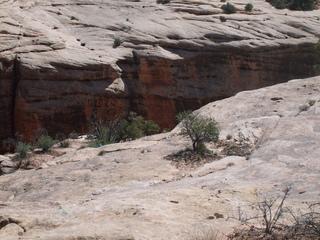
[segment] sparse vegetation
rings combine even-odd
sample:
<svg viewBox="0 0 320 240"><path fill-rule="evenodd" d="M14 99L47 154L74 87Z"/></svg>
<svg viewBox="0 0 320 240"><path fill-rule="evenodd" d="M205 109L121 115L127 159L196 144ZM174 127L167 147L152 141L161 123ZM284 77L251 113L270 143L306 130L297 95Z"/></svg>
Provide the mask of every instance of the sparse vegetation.
<svg viewBox="0 0 320 240"><path fill-rule="evenodd" d="M303 105L299 106L299 112L308 111L310 107L309 105Z"/></svg>
<svg viewBox="0 0 320 240"><path fill-rule="evenodd" d="M113 48L115 48L119 47L122 43L121 39L120 38L116 38L114 39Z"/></svg>
<svg viewBox="0 0 320 240"><path fill-rule="evenodd" d="M276 8L278 9L282 9L287 8L291 10L311 11L315 9L316 4L315 0L265 0L268 2Z"/></svg>
<svg viewBox="0 0 320 240"><path fill-rule="evenodd" d="M284 195L281 200L279 205L277 206L276 207L276 202L278 198L272 199L265 199L261 202L258 203L256 207L260 212L262 214L261 219L262 217L265 228L264 232L268 234L272 233L279 219L282 215L284 210L283 206L286 199L291 189L292 188L288 187L283 191Z"/></svg>
<svg viewBox="0 0 320 240"><path fill-rule="evenodd" d="M160 4L165 4L170 3L171 0L157 0L157 3Z"/></svg>
<svg viewBox="0 0 320 240"><path fill-rule="evenodd" d="M78 139L79 138L79 134L75 132L71 132L69 135L69 138L72 139Z"/></svg>
<svg viewBox="0 0 320 240"><path fill-rule="evenodd" d="M138 116L136 112L130 112L128 118L129 119L124 119L120 122L120 126L118 134L119 135L119 139L117 141L133 140L144 136L151 135L156 133L160 130L159 126L152 121L150 120L144 120L142 116Z"/></svg>
<svg viewBox="0 0 320 240"><path fill-rule="evenodd" d="M309 106L313 106L316 102L315 100L309 100L308 102Z"/></svg>
<svg viewBox="0 0 320 240"><path fill-rule="evenodd" d="M250 3L249 3L245 5L245 11L248 12L252 12L253 9L253 5Z"/></svg>
<svg viewBox="0 0 320 240"><path fill-rule="evenodd" d="M177 120L181 122L181 134L185 136L190 138L192 142L192 146L194 151L201 154L205 153L207 147L203 144L211 141L216 142L219 140L219 127L217 122L212 118L200 116L197 116L193 113L187 112L183 112L177 115Z"/></svg>
<svg viewBox="0 0 320 240"><path fill-rule="evenodd" d="M298 236L302 236L303 239L319 239L320 237L320 203L318 202L319 203L308 204L308 209L306 213L301 213L299 210L297 215L291 208L289 211L295 221L295 223L293 227L291 227L291 232Z"/></svg>
<svg viewBox="0 0 320 240"><path fill-rule="evenodd" d="M16 146L15 148L15 152L18 153L19 157L22 159L26 158L28 155L28 153L31 149L30 145L26 143L19 141Z"/></svg>
<svg viewBox="0 0 320 240"><path fill-rule="evenodd" d="M23 136L21 134L17 133L16 133L14 137L11 137L4 140L2 144L5 149L6 147L7 151L13 151L16 147L18 143L19 142L23 142Z"/></svg>
<svg viewBox="0 0 320 240"><path fill-rule="evenodd" d="M221 22L226 22L227 21L226 17L222 16L219 17L219 18Z"/></svg>
<svg viewBox="0 0 320 240"><path fill-rule="evenodd" d="M191 234L192 236L191 235L190 239L195 240L218 240L223 239L223 235L221 235L217 230L211 229L207 229L209 230L205 230L199 231L199 230Z"/></svg>
<svg viewBox="0 0 320 240"><path fill-rule="evenodd" d="M248 217L245 212L238 208L238 215L237 219L244 224L248 225L248 229L241 229L237 230L232 234L228 236L228 240L255 240L268 239L281 240L285 239L304 240L309 239L307 240L319 239L320 235L320 203L316 203L308 204L308 208L303 214L301 210L293 210L292 208L284 207L284 204L292 188L288 187L284 191L282 198L278 201L279 197L275 198L267 199L257 203L252 207L258 210L258 215L253 217ZM280 223L279 220L284 217L285 212L288 219L291 215L293 219L292 224ZM248 222L254 219L262 220L262 224L263 228L259 228Z"/></svg>
<svg viewBox="0 0 320 240"><path fill-rule="evenodd" d="M222 5L221 8L224 12L224 13L228 14L232 14L237 12L237 8L233 5L229 3Z"/></svg>
<svg viewBox="0 0 320 240"><path fill-rule="evenodd" d="M144 120L142 116L138 116L137 113L130 112L127 119L121 119L120 117L116 117L113 119L109 119L102 121L97 119L95 115L91 120L91 130L89 134L89 138L93 140L89 146L92 147L98 147L107 144L114 143L122 141L132 140L157 133L160 129L159 126L152 121L148 120Z"/></svg>
<svg viewBox="0 0 320 240"><path fill-rule="evenodd" d="M55 142L51 136L47 135L41 135L37 140L35 144L35 145L37 148L41 148L43 152L45 152L49 150L54 144Z"/></svg>
<svg viewBox="0 0 320 240"><path fill-rule="evenodd" d="M235 165L234 164L233 162L229 162L227 165L227 167L231 167Z"/></svg>
<svg viewBox="0 0 320 240"><path fill-rule="evenodd" d="M100 151L98 154L98 156L103 156L105 152L104 151Z"/></svg>
<svg viewBox="0 0 320 240"><path fill-rule="evenodd" d="M62 148L68 148L70 146L70 142L68 140L64 140L60 142L59 143L59 147Z"/></svg>

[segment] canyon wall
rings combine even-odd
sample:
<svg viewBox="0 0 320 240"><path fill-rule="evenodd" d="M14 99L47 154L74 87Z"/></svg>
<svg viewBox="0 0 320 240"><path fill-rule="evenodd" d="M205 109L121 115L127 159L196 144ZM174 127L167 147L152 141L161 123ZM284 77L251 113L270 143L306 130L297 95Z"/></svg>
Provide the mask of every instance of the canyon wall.
<svg viewBox="0 0 320 240"><path fill-rule="evenodd" d="M0 115L0 141L20 132L28 141L38 128L46 128L50 134L77 132L84 133L88 131L90 118L94 112L101 118L106 115L115 116L131 111L135 111L147 118L156 121L163 129L175 126L174 117L181 110L196 109L211 101L228 97L240 91L258 88L297 78L304 78L314 75L313 68L315 61L314 45L320 32L320 26L316 17L319 11L303 13L272 9L269 4L262 1L255 2L256 10L252 13L239 12L233 15L224 15L228 18L227 22L220 22L219 16L223 14L220 9L221 1L174 1L170 4L163 5L150 1L131 2L123 1L110 1L109 3L85 1L72 1L62 4L58 1L32 2L21 1L0 3L2 26L0 48ZM119 47L113 46L116 38L122 42Z"/></svg>

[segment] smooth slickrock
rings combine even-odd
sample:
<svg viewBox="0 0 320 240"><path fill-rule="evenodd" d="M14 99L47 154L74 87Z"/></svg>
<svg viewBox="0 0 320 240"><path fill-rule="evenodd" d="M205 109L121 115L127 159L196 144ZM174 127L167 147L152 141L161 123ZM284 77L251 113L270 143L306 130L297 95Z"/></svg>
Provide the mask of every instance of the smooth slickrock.
<svg viewBox="0 0 320 240"><path fill-rule="evenodd" d="M32 170L20 170L14 173L0 176L1 211L12 221L19 222L19 226L25 230L21 239L31 240L38 239L48 240L99 239L132 239L139 240L150 239L191 240L213 228L223 234L231 233L235 227L242 227L239 218L258 216L251 206L264 198L272 198L281 194L284 187L291 186L291 192L284 206L304 210L308 203L319 202L319 188L320 124L319 111L320 89L319 85L320 77L290 81L290 82L256 90L241 92L233 97L210 103L195 112L205 116L215 117L221 128L221 139L236 143L243 142L254 148L250 157L229 156L198 167L179 166L163 157L184 149L190 143L179 135L179 125L171 132L147 137L134 141L108 145L96 149L88 148L73 150L68 149L65 155L51 159L49 164L42 169ZM208 147L215 151L219 151L215 145L210 143ZM14 239L9 235L1 239ZM286 221L291 222L290 217L286 216ZM251 223L259 226L259 221ZM243 214L239 216L239 208Z"/></svg>
<svg viewBox="0 0 320 240"><path fill-rule="evenodd" d="M238 13L230 15L222 13L220 0L186 1L172 0L170 4L157 4L155 0L127 1L52 0L48 1L22 0L12 1L0 1L1 14L0 56L0 141L19 132L28 140L37 128L46 128L53 135L59 132L69 133L73 131L84 133L88 131L90 115L95 112L102 117L107 113L112 116L135 111L149 119L153 119L163 127L173 127L175 114L182 110L198 108L211 101L231 96L242 90L253 89L286 81L290 79L312 76L315 56L313 47L320 34L319 11L301 12L275 9L265 1L259 0L253 1L254 11L249 14L243 10L247 1L241 0L230 2L240 9ZM122 44L118 47L114 47L114 43L117 38ZM227 22L220 22L219 16L226 16Z"/></svg>

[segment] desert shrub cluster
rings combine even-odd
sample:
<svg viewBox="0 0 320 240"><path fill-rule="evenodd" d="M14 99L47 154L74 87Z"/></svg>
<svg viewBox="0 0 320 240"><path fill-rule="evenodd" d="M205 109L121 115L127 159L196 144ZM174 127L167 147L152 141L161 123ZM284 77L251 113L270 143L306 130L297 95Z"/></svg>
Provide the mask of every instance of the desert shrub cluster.
<svg viewBox="0 0 320 240"><path fill-rule="evenodd" d="M170 3L171 0L157 0L157 3L160 4L165 4Z"/></svg>
<svg viewBox="0 0 320 240"><path fill-rule="evenodd" d="M160 127L152 121L143 119L143 117L134 112L130 112L126 119L117 117L111 120L107 119L100 120L94 116L91 120L91 126L90 131L87 135L90 141L89 143L89 147L98 147L107 144L136 139L148 135L159 133ZM12 160L16 161L16 168L27 167L30 163L30 157L35 154L41 154L49 152L50 155L58 154L51 148L68 148L70 145L70 139L77 139L80 134L73 132L69 134L69 138L60 132L54 137L50 136L46 129L37 129L34 138L27 142L23 140L23 136L18 134L13 138L6 139L3 144L7 149L9 151L13 151L15 155Z"/></svg>
<svg viewBox="0 0 320 240"><path fill-rule="evenodd" d="M249 3L245 5L245 11L247 12L251 12L253 9L253 5L250 3Z"/></svg>
<svg viewBox="0 0 320 240"><path fill-rule="evenodd" d="M221 9L222 9L224 13L228 14L232 14L237 12L237 8L232 4L228 3L227 4L223 4L221 7Z"/></svg>
<svg viewBox="0 0 320 240"><path fill-rule="evenodd" d="M103 120L99 120L95 115L91 120L91 127L90 132L88 136L91 140L90 147L96 147L107 144L136 139L145 136L154 134L159 132L160 128L157 124L150 120L146 120L141 116L134 112L130 112L127 118L117 117L109 120L107 116Z"/></svg>
<svg viewBox="0 0 320 240"><path fill-rule="evenodd" d="M288 187L283 190L283 195L272 198L265 198L262 200L257 202L250 207L257 210L255 216L247 217L249 216L244 217L243 211L239 211L239 219L243 224L247 225L247 228L238 229L234 231L234 233L228 236L228 239L237 240L250 240L248 239L257 240L282 240L286 239L299 240L314 240L320 238L320 203L316 203L308 204L306 210L302 211L299 209L294 209L285 205L292 187ZM254 219L260 221L261 225L260 227L249 222Z"/></svg>
<svg viewBox="0 0 320 240"><path fill-rule="evenodd" d="M291 10L295 10L310 11L314 10L316 5L316 1L314 0L265 0L268 2L276 8L278 9L282 9L287 8Z"/></svg>

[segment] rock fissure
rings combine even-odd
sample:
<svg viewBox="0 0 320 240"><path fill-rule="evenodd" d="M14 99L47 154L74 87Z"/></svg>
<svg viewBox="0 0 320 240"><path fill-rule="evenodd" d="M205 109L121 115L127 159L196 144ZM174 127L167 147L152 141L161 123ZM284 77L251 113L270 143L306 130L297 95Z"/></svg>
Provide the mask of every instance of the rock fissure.
<svg viewBox="0 0 320 240"><path fill-rule="evenodd" d="M15 120L15 113L16 101L19 89L18 87L19 85L19 77L20 79L19 72L19 58L16 54L13 64L12 71L12 99L11 106L12 104L11 115L11 136L15 136L16 132L14 125L15 126L14 118Z"/></svg>

